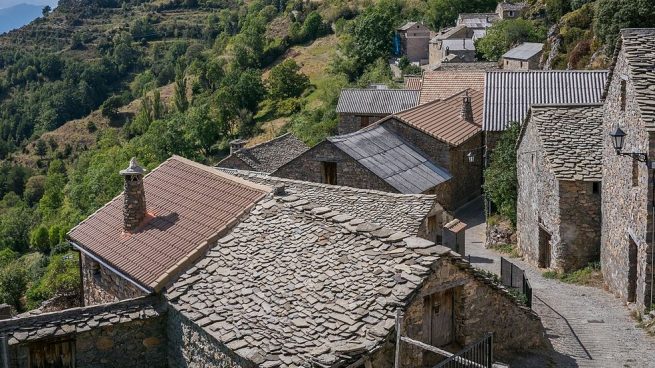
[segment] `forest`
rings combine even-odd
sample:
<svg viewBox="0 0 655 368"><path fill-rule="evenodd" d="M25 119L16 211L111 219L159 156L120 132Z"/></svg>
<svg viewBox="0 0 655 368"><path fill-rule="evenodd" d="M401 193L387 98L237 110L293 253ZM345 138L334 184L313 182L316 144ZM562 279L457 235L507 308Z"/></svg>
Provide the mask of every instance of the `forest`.
<svg viewBox="0 0 655 368"><path fill-rule="evenodd" d="M25 27L0 36L0 302L12 305L17 312L77 302L80 286L77 254L67 245L65 233L120 192L123 184L118 173L134 156L150 170L174 153L210 165L227 155L229 140L259 136L268 122L281 118L286 122L276 134L292 131L311 146L334 132L337 117L334 111L340 89L347 86L365 86L373 82L400 88L388 64L395 29L407 21L423 21L435 30L453 25L458 13L494 11L497 0L327 0L319 3L296 0L61 0L58 7ZM634 26L653 26L655 7L650 0L531 0L527 18L497 22L477 45L480 59L494 61L516 43L526 41L547 42L547 48L558 47L553 68L603 68L609 63L619 28ZM336 51L323 71L321 83L313 83L293 58L284 56L294 46L304 47L324 37L336 37ZM415 72L411 65L402 65L405 72Z"/></svg>

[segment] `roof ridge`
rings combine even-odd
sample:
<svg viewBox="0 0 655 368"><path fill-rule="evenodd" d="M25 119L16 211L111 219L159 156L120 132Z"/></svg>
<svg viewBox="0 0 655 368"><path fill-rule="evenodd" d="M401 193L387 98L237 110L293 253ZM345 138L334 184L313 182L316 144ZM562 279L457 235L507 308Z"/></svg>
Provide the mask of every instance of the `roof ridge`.
<svg viewBox="0 0 655 368"><path fill-rule="evenodd" d="M585 104L581 103L579 104L573 103L569 104L563 103L561 104L553 103L551 104L533 104L532 103L531 108L538 108L559 107L572 107L570 108L579 107L601 107L605 104L601 103L591 103Z"/></svg>
<svg viewBox="0 0 655 368"><path fill-rule="evenodd" d="M232 175L222 172L215 170L211 167L203 164L201 164L178 155L172 155L166 162L170 160L174 160L188 165L218 176L231 181L247 186L253 189L259 190L263 192L271 192L272 188L260 184L254 183ZM154 168L151 172L155 170Z"/></svg>

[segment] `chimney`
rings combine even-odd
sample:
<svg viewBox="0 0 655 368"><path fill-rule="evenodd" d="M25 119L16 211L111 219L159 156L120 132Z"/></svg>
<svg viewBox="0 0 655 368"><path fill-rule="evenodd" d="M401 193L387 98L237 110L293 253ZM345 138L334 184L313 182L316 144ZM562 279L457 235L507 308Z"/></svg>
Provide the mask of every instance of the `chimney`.
<svg viewBox="0 0 655 368"><path fill-rule="evenodd" d="M245 145L247 141L242 139L238 139L230 141L230 154L232 154L237 151L241 150Z"/></svg>
<svg viewBox="0 0 655 368"><path fill-rule="evenodd" d="M123 210L124 232L133 232L143 221L146 214L146 204L144 187L143 182L144 169L138 165L136 158L132 158L128 168L120 171L120 173L124 178L124 201Z"/></svg>
<svg viewBox="0 0 655 368"><path fill-rule="evenodd" d="M468 94L468 91L466 91L463 100L461 112L461 117L466 121L471 123L475 123L474 122L472 107L471 102L471 98Z"/></svg>

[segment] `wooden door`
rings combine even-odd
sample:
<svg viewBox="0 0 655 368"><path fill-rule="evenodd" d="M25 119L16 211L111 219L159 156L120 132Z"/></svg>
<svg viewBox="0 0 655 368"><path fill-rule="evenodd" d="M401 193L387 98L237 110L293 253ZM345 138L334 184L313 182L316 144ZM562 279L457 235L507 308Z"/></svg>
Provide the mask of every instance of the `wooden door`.
<svg viewBox="0 0 655 368"><path fill-rule="evenodd" d="M336 185L337 183L337 163L335 162L324 162L322 163L323 175L324 183L329 184Z"/></svg>
<svg viewBox="0 0 655 368"><path fill-rule="evenodd" d="M637 269L638 263L637 261L638 251L636 243L630 237L629 242L629 248L628 259L629 263L628 278L628 297L627 295L628 302L636 302L637 276Z"/></svg>
<svg viewBox="0 0 655 368"><path fill-rule="evenodd" d="M436 346L444 346L453 342L453 288L442 292L436 293L431 295L430 311L431 319L431 345Z"/></svg>
<svg viewBox="0 0 655 368"><path fill-rule="evenodd" d="M29 349L30 353L29 364L29 368L75 368L75 343L71 340L65 341L49 341L30 345Z"/></svg>
<svg viewBox="0 0 655 368"><path fill-rule="evenodd" d="M541 227L539 227L539 260L538 258L539 267L544 268L550 268L551 264L551 256L552 252L551 245L551 235L545 230Z"/></svg>

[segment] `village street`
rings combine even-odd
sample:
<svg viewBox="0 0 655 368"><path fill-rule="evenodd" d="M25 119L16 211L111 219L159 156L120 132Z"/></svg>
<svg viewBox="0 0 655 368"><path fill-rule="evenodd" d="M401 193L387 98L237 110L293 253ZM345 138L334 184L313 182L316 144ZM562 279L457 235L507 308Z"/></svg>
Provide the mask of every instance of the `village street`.
<svg viewBox="0 0 655 368"><path fill-rule="evenodd" d="M655 367L655 338L636 326L637 322L630 317L628 309L617 299L607 292L597 288L568 284L542 277L543 271L518 259L509 260L525 270L533 288L533 308L541 318L549 339L555 351L525 356L508 363L515 367ZM500 253L484 248L485 227L482 201L478 200L468 204L457 212L457 216L469 225L466 231L466 254L474 265L500 275Z"/></svg>

